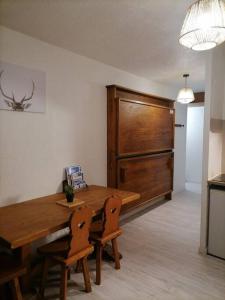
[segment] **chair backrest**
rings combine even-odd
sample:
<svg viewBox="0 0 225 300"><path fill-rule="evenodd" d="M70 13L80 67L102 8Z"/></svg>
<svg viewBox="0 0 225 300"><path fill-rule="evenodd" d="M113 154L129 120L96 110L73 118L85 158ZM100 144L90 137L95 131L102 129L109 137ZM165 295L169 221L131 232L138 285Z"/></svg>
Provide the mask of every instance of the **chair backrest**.
<svg viewBox="0 0 225 300"><path fill-rule="evenodd" d="M89 208L84 206L78 208L72 213L69 226L70 228L70 241L69 250L67 256L68 257L69 257L88 247L89 245L89 231L92 218L92 210Z"/></svg>
<svg viewBox="0 0 225 300"><path fill-rule="evenodd" d="M119 198L115 196L109 197L111 198L106 199L104 206L104 214L103 227L103 231L102 236L105 237L105 236L114 232L119 229L119 218L122 202L123 201Z"/></svg>

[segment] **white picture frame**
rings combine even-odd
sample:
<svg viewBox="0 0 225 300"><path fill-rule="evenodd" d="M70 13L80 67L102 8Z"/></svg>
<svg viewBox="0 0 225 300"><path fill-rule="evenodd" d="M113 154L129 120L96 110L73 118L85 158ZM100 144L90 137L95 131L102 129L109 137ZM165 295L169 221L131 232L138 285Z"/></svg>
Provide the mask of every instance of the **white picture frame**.
<svg viewBox="0 0 225 300"><path fill-rule="evenodd" d="M30 69L26 67L0 61L0 109L21 112L25 112L44 113L46 108L46 100L45 96L46 90L46 77L44 71Z"/></svg>

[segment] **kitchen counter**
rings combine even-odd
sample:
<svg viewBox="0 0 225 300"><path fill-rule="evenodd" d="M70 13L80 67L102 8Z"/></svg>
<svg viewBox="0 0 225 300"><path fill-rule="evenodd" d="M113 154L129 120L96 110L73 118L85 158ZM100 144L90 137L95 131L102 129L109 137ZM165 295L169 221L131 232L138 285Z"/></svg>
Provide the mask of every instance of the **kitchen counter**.
<svg viewBox="0 0 225 300"><path fill-rule="evenodd" d="M225 188L225 174L222 174L208 181L208 184L210 188L215 188L213 187L217 188L215 187Z"/></svg>

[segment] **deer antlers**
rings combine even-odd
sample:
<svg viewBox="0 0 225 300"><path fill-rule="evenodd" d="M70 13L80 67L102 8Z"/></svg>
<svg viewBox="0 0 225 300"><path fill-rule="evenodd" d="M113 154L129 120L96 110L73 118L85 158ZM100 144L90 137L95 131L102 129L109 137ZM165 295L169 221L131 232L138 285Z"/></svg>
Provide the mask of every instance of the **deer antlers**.
<svg viewBox="0 0 225 300"><path fill-rule="evenodd" d="M13 92L12 94L12 98L6 95L3 90L1 84L1 77L4 71L1 71L0 74L0 90L2 94L5 98L14 102L15 102L15 98Z"/></svg>
<svg viewBox="0 0 225 300"><path fill-rule="evenodd" d="M12 97L9 96L5 94L1 85L1 78L4 71L3 69L0 73L0 90L4 98L8 99L10 101L5 100L6 104L14 110L25 111L23 110L27 108L32 104L24 104L24 102L31 100L34 94L35 86L34 81L32 81L32 91L30 96L28 97L26 97L26 95L20 100L22 101L17 102L13 93L12 91ZM10 102L11 101L13 102Z"/></svg>
<svg viewBox="0 0 225 300"><path fill-rule="evenodd" d="M23 102L31 100L33 96L35 87L34 81L32 81L32 92L30 97L26 98L26 95L22 98L21 103L23 103Z"/></svg>

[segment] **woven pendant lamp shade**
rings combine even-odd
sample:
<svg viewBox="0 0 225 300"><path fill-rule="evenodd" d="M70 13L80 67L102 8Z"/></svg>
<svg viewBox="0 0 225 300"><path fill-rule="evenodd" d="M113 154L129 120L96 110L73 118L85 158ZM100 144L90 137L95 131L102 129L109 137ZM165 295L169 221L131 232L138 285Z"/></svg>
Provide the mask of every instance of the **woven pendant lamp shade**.
<svg viewBox="0 0 225 300"><path fill-rule="evenodd" d="M192 5L189 9L186 16L181 32L179 42L184 46L192 49L197 51L201 51L210 49L215 47L225 41L225 4L224 0L199 0Z"/></svg>

